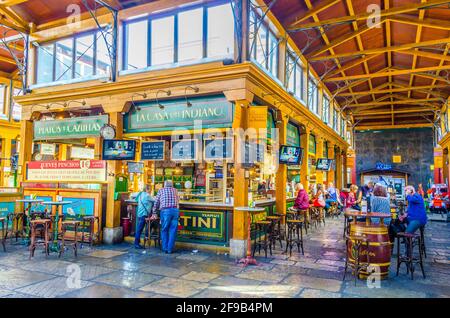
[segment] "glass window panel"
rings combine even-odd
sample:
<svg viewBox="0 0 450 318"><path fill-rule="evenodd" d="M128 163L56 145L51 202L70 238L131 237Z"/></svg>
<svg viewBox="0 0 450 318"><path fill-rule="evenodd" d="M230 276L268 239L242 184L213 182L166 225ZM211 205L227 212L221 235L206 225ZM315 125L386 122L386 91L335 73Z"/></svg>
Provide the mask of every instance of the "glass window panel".
<svg viewBox="0 0 450 318"><path fill-rule="evenodd" d="M52 82L53 80L53 68L54 48L54 44L50 44L52 45L39 46L37 52L37 66L36 81L38 84Z"/></svg>
<svg viewBox="0 0 450 318"><path fill-rule="evenodd" d="M268 69L273 76L277 77L278 75L278 45L277 38L271 32L269 35L269 41L268 62Z"/></svg>
<svg viewBox="0 0 450 318"><path fill-rule="evenodd" d="M268 31L266 26L262 24L260 26L256 36L256 61L260 64L265 68L267 68L266 58L267 52L267 33Z"/></svg>
<svg viewBox="0 0 450 318"><path fill-rule="evenodd" d="M303 99L303 68L298 64L296 64L296 70L295 74L296 80L295 78L296 86L296 96L302 99Z"/></svg>
<svg viewBox="0 0 450 318"><path fill-rule="evenodd" d="M80 78L88 76L92 76L94 73L94 38L93 34L77 38L76 39L76 50L75 73L75 78Z"/></svg>
<svg viewBox="0 0 450 318"><path fill-rule="evenodd" d="M203 56L203 7L198 9L178 13L178 61L200 60Z"/></svg>
<svg viewBox="0 0 450 318"><path fill-rule="evenodd" d="M287 62L286 73L287 85L288 91L295 93L296 93L295 88L295 64L294 59L292 55L288 55Z"/></svg>
<svg viewBox="0 0 450 318"><path fill-rule="evenodd" d="M6 90L6 86L4 85L0 85L0 117L4 117L6 109L5 108Z"/></svg>
<svg viewBox="0 0 450 318"><path fill-rule="evenodd" d="M56 60L55 81L66 80L72 79L73 47L73 38L67 39L56 42Z"/></svg>
<svg viewBox="0 0 450 318"><path fill-rule="evenodd" d="M97 31L96 36L97 45L96 64L96 75L109 75L111 72L111 62L110 58L106 44L105 39L101 33ZM106 35L106 39L108 40L108 43L111 43L110 40L112 37L110 34Z"/></svg>
<svg viewBox="0 0 450 318"><path fill-rule="evenodd" d="M12 103L13 103L12 110L12 116L13 120L18 121L22 120L21 119L21 106L13 100ZM18 96L22 95L22 90L17 88L14 88L13 92L13 96Z"/></svg>
<svg viewBox="0 0 450 318"><path fill-rule="evenodd" d="M137 22L131 23L126 26L126 49L127 59L125 67L126 70L141 69L147 67L148 53L148 21L146 20Z"/></svg>
<svg viewBox="0 0 450 318"><path fill-rule="evenodd" d="M234 17L230 3L218 6L208 8L208 19L207 32L208 36L207 43L207 57L213 57L232 55L234 52Z"/></svg>
<svg viewBox="0 0 450 318"><path fill-rule="evenodd" d="M250 29L249 40L251 52L250 53L251 58L256 59L256 47L254 39L256 38L256 33L255 33L257 21L256 19L256 15L253 10L252 12L251 10L249 20L250 18L249 27Z"/></svg>
<svg viewBox="0 0 450 318"><path fill-rule="evenodd" d="M151 21L152 25L152 35L151 46L152 50L151 55L151 65L158 65L172 63L174 62L174 15L169 17L163 18Z"/></svg>

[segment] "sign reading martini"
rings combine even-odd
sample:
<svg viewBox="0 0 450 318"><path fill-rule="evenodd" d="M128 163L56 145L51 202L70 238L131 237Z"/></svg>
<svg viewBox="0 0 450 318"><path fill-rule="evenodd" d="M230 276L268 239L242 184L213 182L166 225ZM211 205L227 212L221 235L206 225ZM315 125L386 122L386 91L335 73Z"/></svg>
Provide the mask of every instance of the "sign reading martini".
<svg viewBox="0 0 450 318"><path fill-rule="evenodd" d="M66 139L71 138L84 138L88 137L99 136L101 127L108 123L108 115L102 115L98 116L94 116L73 118L58 120L34 121L34 140Z"/></svg>
<svg viewBox="0 0 450 318"><path fill-rule="evenodd" d="M233 116L233 105L223 97L214 97L206 98L189 98L190 105L189 108L185 99L166 101L159 101L165 107L161 109L157 103L142 103L136 111L127 114L124 119L125 133L171 130L175 127L186 129L190 129L194 128L194 121L199 121L203 128L222 128L231 127Z"/></svg>

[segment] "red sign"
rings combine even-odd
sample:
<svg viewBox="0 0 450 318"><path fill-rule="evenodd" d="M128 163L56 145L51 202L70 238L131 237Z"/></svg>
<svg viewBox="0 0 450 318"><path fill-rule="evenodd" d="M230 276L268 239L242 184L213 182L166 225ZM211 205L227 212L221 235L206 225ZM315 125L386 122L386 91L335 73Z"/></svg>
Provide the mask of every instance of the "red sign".
<svg viewBox="0 0 450 318"><path fill-rule="evenodd" d="M27 181L44 181L67 182L106 182L106 161L98 160L79 160L77 161L37 161L29 162L27 166Z"/></svg>

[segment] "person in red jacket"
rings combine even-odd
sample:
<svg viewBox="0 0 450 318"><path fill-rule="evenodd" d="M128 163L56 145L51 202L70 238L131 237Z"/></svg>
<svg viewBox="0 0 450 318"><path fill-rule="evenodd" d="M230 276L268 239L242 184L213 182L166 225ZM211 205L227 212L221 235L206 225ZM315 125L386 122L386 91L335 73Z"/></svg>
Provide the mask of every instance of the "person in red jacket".
<svg viewBox="0 0 450 318"><path fill-rule="evenodd" d="M309 198L307 193L303 186L303 184L297 182L296 189L298 191L296 199L294 204L294 208L298 210L304 210L309 208Z"/></svg>

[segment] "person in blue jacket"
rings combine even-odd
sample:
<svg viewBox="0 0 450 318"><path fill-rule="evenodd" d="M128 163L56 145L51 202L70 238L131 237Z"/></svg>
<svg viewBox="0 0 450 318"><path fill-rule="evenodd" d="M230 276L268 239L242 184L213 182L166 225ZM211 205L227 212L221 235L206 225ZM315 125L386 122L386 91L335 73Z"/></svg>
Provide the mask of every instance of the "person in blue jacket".
<svg viewBox="0 0 450 318"><path fill-rule="evenodd" d="M408 185L405 189L406 198L408 202L408 206L406 214L399 217L400 221L405 220L407 225L405 232L408 233L415 233L419 228L427 223L427 218L425 206L423 197L418 193L416 193L414 187Z"/></svg>

